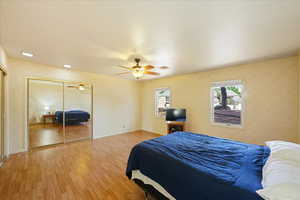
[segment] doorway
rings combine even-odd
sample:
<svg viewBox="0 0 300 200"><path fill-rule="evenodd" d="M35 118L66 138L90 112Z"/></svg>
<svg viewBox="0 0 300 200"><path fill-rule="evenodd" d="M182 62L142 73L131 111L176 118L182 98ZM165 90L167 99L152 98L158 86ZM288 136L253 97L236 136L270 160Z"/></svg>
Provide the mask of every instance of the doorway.
<svg viewBox="0 0 300 200"><path fill-rule="evenodd" d="M28 111L27 121L28 123L29 149L52 145L61 144L69 142L88 139L92 139L92 129L93 131L92 116L93 111L92 104L92 85L84 83L70 82L36 79L27 79L28 93L27 105Z"/></svg>

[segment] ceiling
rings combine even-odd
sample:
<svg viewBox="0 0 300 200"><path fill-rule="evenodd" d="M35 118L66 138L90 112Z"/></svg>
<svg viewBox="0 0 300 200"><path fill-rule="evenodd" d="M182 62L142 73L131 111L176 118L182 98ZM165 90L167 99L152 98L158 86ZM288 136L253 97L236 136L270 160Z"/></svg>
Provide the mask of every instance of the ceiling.
<svg viewBox="0 0 300 200"><path fill-rule="evenodd" d="M262 59L296 54L300 47L300 0L171 0L52 0L0 0L0 43L11 57L25 58L20 53L24 51L32 52L36 56L28 59L38 63L61 67L65 64L71 64L73 69L110 75L125 71L114 66L133 64L134 55L140 55L144 58L142 64L163 65L169 66L169 70L157 70L163 73L160 77L193 72L240 63L246 63ZM132 75L125 75L121 78L133 79ZM158 78L149 76L145 78Z"/></svg>

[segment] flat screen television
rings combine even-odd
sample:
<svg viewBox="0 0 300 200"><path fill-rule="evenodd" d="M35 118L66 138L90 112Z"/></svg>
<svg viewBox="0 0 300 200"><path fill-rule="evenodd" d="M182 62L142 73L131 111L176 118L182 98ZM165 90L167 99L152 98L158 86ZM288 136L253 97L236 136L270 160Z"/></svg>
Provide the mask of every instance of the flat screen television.
<svg viewBox="0 0 300 200"><path fill-rule="evenodd" d="M180 109L170 108L166 110L166 121L186 121L186 109Z"/></svg>

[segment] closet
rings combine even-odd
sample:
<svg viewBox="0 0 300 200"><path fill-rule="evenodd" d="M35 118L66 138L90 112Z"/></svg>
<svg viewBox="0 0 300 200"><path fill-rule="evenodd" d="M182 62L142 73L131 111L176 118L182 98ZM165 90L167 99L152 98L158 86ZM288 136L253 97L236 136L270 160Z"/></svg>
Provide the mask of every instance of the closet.
<svg viewBox="0 0 300 200"><path fill-rule="evenodd" d="M93 123L92 122L93 111L92 102L92 85L86 83L76 82L67 82L50 80L34 79L27 79L28 93L28 118L27 116L28 125L29 145L30 149L49 145L53 145L81 140L90 139L92 138Z"/></svg>

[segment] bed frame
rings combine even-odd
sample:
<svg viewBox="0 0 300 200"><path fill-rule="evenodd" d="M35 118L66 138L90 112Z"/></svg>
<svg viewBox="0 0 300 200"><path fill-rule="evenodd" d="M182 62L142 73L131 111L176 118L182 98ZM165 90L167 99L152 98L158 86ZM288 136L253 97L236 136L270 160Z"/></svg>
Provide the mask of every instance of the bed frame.
<svg viewBox="0 0 300 200"><path fill-rule="evenodd" d="M142 181L138 179L133 179L133 180L145 193L146 199L149 200L170 200L158 191L151 185L147 184L144 184L143 181Z"/></svg>

